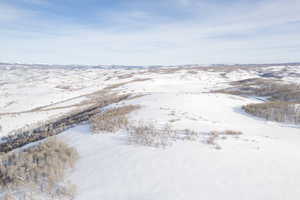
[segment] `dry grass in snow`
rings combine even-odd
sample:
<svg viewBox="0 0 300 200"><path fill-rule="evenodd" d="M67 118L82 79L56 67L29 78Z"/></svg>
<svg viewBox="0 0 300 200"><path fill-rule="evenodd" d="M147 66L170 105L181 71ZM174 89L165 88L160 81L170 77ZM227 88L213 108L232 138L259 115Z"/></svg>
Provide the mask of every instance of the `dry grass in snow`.
<svg viewBox="0 0 300 200"><path fill-rule="evenodd" d="M50 197L56 199L64 198L71 199L73 198L77 188L71 184L65 184L63 183L65 175L68 169L73 167L79 156L76 150L63 142L52 138L33 146L23 149L0 155L0 184L2 192L6 195L3 198L9 199L10 196L24 196L27 190L40 195Z"/></svg>

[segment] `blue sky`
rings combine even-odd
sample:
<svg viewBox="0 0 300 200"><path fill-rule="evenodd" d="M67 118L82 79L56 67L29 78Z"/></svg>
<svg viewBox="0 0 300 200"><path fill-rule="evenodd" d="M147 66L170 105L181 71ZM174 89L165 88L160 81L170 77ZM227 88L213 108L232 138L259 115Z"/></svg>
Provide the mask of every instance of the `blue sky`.
<svg viewBox="0 0 300 200"><path fill-rule="evenodd" d="M264 63L300 61L300 0L294 0L83 0L0 0L0 62L46 63L53 64L113 64L136 65L153 65L158 64L169 65L197 63L201 64L220 63Z"/></svg>

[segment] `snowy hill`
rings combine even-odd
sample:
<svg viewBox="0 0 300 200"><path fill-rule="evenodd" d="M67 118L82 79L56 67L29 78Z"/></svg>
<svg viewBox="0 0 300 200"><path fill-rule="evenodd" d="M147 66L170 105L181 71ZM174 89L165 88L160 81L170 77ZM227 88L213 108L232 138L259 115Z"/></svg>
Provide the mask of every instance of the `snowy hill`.
<svg viewBox="0 0 300 200"><path fill-rule="evenodd" d="M242 96L212 92L230 87L232 82L254 78L261 78L275 80L281 83L300 84L300 66L260 66L192 67L183 67L135 68L131 69L113 68L44 68L27 67L23 68L0 68L0 113L1 137L13 134L16 129L30 126L35 123L46 121L79 108L83 108L90 99L90 95L104 88L111 88L112 92L137 96L111 105L105 109L129 105L140 105L139 109L132 111L128 116L129 123L150 123L158 127L169 126L173 130L189 130L198 133L194 140L175 140L165 148L159 148L130 143L128 139L130 135L126 129L121 129L113 133L102 133L94 134L89 123L78 125L57 136L78 150L80 158L67 179L78 186L75 200L97 199L114 200L137 199L154 200L204 199L263 200L267 199L278 200L286 199L293 200L299 199L300 169L300 125L274 122L253 116L242 110L242 106L252 103L259 103L263 101L253 96ZM232 130L243 133L238 135L218 135L213 142L209 142L207 134L216 131L221 131ZM275 77L266 74L281 75Z"/></svg>

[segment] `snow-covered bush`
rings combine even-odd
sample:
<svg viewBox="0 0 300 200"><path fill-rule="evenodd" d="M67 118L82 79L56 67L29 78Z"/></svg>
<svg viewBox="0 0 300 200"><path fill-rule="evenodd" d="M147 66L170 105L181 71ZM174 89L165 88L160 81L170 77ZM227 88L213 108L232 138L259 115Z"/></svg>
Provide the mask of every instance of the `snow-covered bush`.
<svg viewBox="0 0 300 200"><path fill-rule="evenodd" d="M128 124L128 119L126 115L135 110L141 107L137 105L125 105L127 106L118 107L109 109L101 113L94 115L90 120L91 124L91 128L94 133L107 132L114 132L120 129L125 128Z"/></svg>
<svg viewBox="0 0 300 200"><path fill-rule="evenodd" d="M63 184L64 177L67 170L68 169L73 167L78 158L78 154L76 150L63 142L56 139L49 139L45 141L33 146L1 155L0 158L0 186L4 191L33 191L37 193L42 193L49 196L54 196L58 197L62 196L70 198L74 196L75 188L73 184Z"/></svg>
<svg viewBox="0 0 300 200"><path fill-rule="evenodd" d="M300 122L300 104L287 102L265 102L267 103L250 104L242 107L248 113L255 115L255 116L264 118L268 120L280 122L286 122L290 123L299 124Z"/></svg>

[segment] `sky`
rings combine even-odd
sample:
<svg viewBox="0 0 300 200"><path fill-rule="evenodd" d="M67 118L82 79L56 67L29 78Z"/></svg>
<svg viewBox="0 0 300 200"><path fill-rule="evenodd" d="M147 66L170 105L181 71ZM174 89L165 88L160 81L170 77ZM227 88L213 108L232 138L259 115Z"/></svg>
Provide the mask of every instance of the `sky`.
<svg viewBox="0 0 300 200"><path fill-rule="evenodd" d="M71 64L108 65L112 64L121 65L171 65L194 64L211 64L224 63L228 64L243 63L265 63L300 62L300 0L0 0L0 62L36 63L51 64Z"/></svg>

